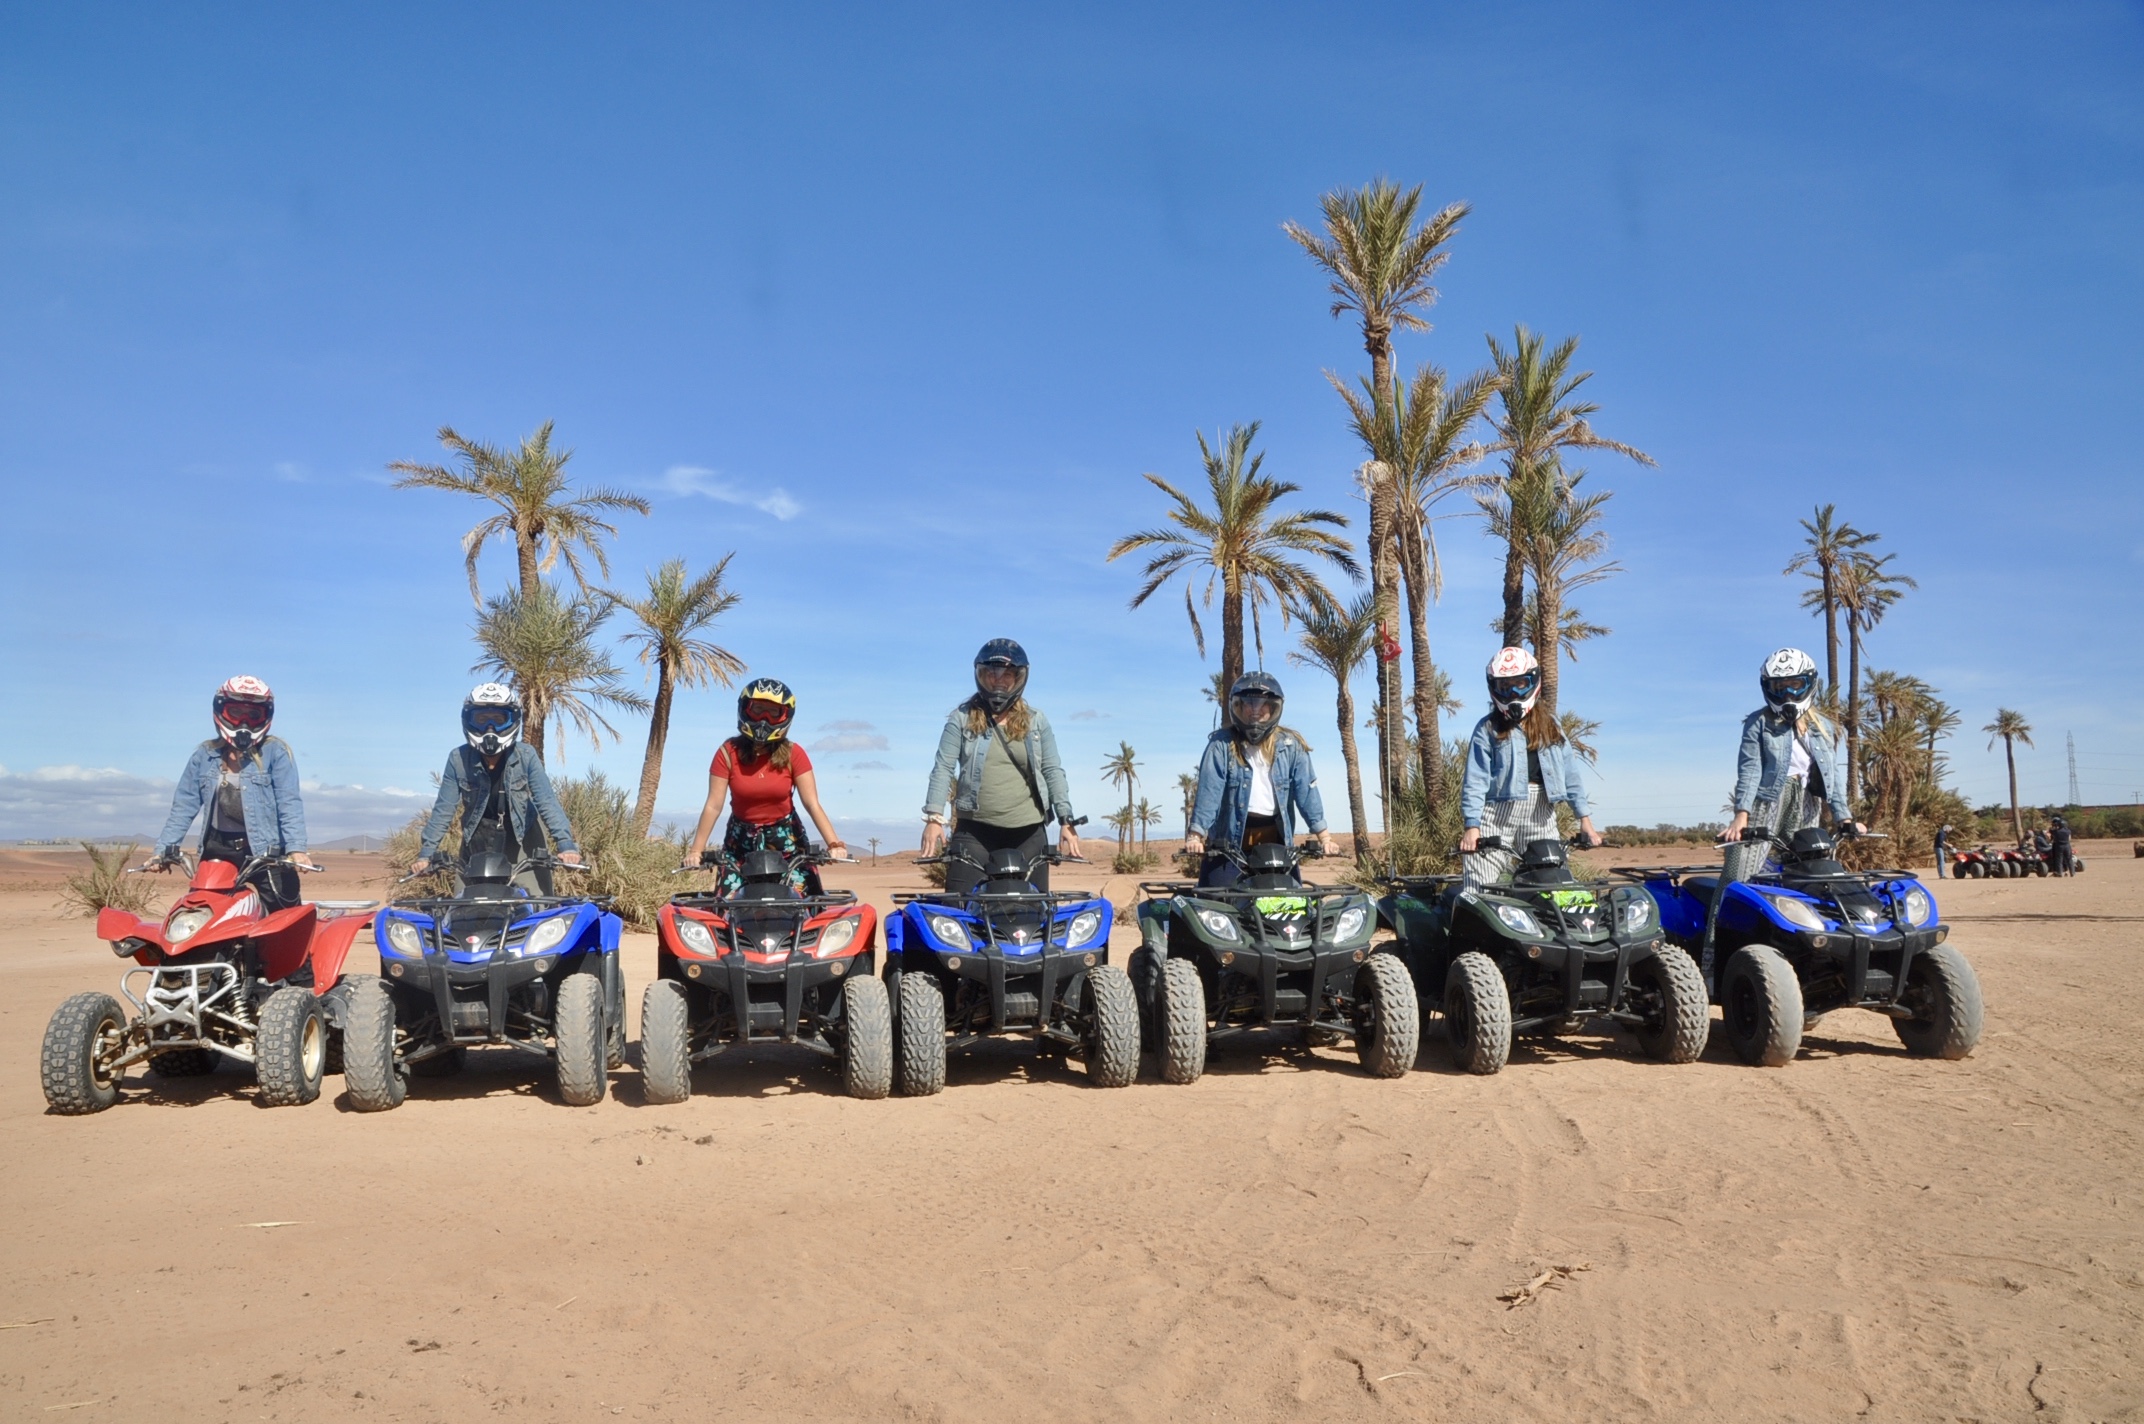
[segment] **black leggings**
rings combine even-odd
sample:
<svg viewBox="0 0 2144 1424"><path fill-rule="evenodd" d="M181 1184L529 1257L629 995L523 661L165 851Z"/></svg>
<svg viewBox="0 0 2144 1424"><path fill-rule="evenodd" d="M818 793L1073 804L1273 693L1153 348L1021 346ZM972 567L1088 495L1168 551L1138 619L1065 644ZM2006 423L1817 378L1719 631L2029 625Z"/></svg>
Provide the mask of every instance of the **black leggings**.
<svg viewBox="0 0 2144 1424"><path fill-rule="evenodd" d="M1049 848L1046 822L1027 827L1009 828L977 822L962 822L949 839L945 889L951 894L965 894L985 879L980 866L992 851L1016 850L1024 861L1031 861ZM1035 867L1029 879L1036 889L1047 892L1049 888L1049 864L1045 861ZM973 865L949 857L958 854L978 863Z"/></svg>

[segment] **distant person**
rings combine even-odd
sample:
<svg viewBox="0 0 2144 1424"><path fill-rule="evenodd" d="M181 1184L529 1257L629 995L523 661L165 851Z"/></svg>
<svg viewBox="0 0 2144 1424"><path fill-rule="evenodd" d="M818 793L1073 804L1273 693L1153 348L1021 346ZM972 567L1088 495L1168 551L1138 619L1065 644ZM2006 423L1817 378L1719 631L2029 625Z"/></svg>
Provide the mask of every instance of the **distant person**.
<svg viewBox="0 0 2144 1424"><path fill-rule="evenodd" d="M727 798L732 809L720 854L719 893L732 896L742 886L741 859L753 851L772 850L793 859L809 846L808 832L795 807L799 799L819 830L829 857L847 859L847 846L837 835L819 801L810 757L788 737L798 707L792 689L775 679L763 678L747 684L738 697L737 735L724 741L711 761L708 795L685 857L684 865L697 868ZM816 871L810 865L793 865L788 873L791 886L799 895L822 892Z"/></svg>
<svg viewBox="0 0 2144 1424"><path fill-rule="evenodd" d="M1461 793L1463 830L1458 848L1465 853L1464 877L1468 886L1508 882L1528 842L1560 838L1555 805L1565 803L1580 822L1582 844L1599 845L1576 761L1555 718L1538 703L1541 680L1537 658L1522 648L1504 647L1490 660L1485 673L1492 710L1477 723L1470 737ZM1501 849L1477 850L1485 834L1501 840Z"/></svg>
<svg viewBox="0 0 2144 1424"><path fill-rule="evenodd" d="M1230 688L1227 724L1210 735L1200 761L1194 806L1185 844L1186 853L1201 857L1200 884L1227 886L1241 879L1240 867L1223 855L1208 853L1208 841L1238 851L1260 844L1291 845L1298 810L1326 856L1338 849L1327 825L1308 745L1299 734L1279 726L1285 699L1278 679L1261 670L1243 673Z"/></svg>
<svg viewBox="0 0 2144 1424"><path fill-rule="evenodd" d="M1953 828L1945 823L1937 830L1934 840L1934 852L1936 872L1939 879L1950 878L1950 853L1948 840Z"/></svg>
<svg viewBox="0 0 2144 1424"><path fill-rule="evenodd" d="M461 812L461 858L464 865L480 854L503 854L516 864L544 856L546 830L561 862L573 866L581 861L569 822L538 753L522 739L524 709L514 690L495 682L475 687L462 705L461 722L466 743L449 752L433 809L421 834L419 856L410 869L419 874L429 869L458 807ZM553 889L548 867L534 866L516 875L513 883L531 895L550 896Z"/></svg>
<svg viewBox="0 0 2144 1424"><path fill-rule="evenodd" d="M2071 829L2064 817L2057 815L2051 819L2050 852L2050 869L2053 874L2067 876L2074 874L2074 861Z"/></svg>
<svg viewBox="0 0 2144 1424"><path fill-rule="evenodd" d="M216 735L196 746L181 774L151 867L162 872L177 862L182 843L197 816L207 811L201 842L201 860L223 860L241 868L254 857L288 856L292 862L310 867L298 769L285 741L269 734L275 709L272 691L258 678L242 675L225 681L212 698L212 721ZM271 910L299 904L298 873L286 865L259 869L249 880Z"/></svg>
<svg viewBox="0 0 2144 1424"><path fill-rule="evenodd" d="M986 641L973 660L975 692L952 710L943 729L927 787L922 853L930 857L944 848L979 863L991 852L1011 849L1030 862L1048 850L1047 823L1054 818L1058 825L1057 851L1067 859L1081 852L1066 776L1048 719L1024 699L1030 661L1020 645L1009 638ZM945 890L962 895L982 880L981 870L958 859L945 863ZM1030 881L1039 890L1050 888L1047 862L1037 867ZM957 820L948 842L946 806L950 797Z"/></svg>

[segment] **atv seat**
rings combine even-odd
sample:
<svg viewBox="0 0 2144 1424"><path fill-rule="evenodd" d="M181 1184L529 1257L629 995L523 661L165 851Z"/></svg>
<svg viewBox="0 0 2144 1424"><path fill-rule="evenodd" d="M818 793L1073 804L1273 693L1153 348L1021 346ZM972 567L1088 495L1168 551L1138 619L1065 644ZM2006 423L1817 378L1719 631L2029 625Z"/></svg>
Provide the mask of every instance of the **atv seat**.
<svg viewBox="0 0 2144 1424"><path fill-rule="evenodd" d="M1680 882L1680 888L1693 895L1708 900L1716 893L1719 877L1714 875L1685 877Z"/></svg>
<svg viewBox="0 0 2144 1424"><path fill-rule="evenodd" d="M1560 840L1540 839L1527 843L1513 877L1513 884L1524 887L1562 885L1576 883L1570 871L1567 851Z"/></svg>

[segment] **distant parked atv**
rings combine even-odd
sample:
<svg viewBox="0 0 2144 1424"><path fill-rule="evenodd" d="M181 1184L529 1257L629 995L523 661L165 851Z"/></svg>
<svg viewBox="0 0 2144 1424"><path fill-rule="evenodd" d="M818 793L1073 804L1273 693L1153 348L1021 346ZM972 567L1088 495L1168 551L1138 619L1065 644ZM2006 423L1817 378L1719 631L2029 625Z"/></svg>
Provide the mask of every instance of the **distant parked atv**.
<svg viewBox="0 0 2144 1424"><path fill-rule="evenodd" d="M1202 1076L1209 1046L1262 1029L1290 1030L1311 1048L1352 1042L1363 1067L1375 1077L1398 1078L1413 1068L1420 1038L1416 990L1400 960L1371 946L1378 918L1368 895L1352 888L1302 884L1295 853L1283 843L1211 850L1238 867L1242 878L1227 888L1182 881L1146 882L1138 914L1144 945L1133 955L1133 978L1142 989L1152 1045L1160 1053L1165 1081L1187 1085Z"/></svg>
<svg viewBox="0 0 2144 1424"><path fill-rule="evenodd" d="M1100 1087L1127 1087L1138 1073L1140 1030L1138 1003L1124 971L1105 962L1114 913L1108 900L1076 892L1044 892L1031 883L1037 866L1064 863L1053 851L1025 861L1013 850L992 851L980 864L952 850L917 864L959 860L981 871L985 878L967 894L926 891L896 893L897 913L888 919L885 981L895 1014L897 1085L907 1095L934 1095L944 1087L948 1051L969 1048L987 1037L1012 1033L1032 1038L1040 1049L1082 1057L1090 1081Z"/></svg>
<svg viewBox="0 0 2144 1424"><path fill-rule="evenodd" d="M892 1023L886 986L872 973L877 931L877 912L847 891L800 896L791 884L792 867L827 863L817 850L790 860L774 849L747 853L738 865L743 882L735 894L697 893L676 895L658 914L658 970L644 994L640 1033L646 1096L650 1103L679 1103L691 1096L691 1065L754 1043L804 1044L838 1063L849 1094L864 1099L884 1099L892 1087Z"/></svg>
<svg viewBox="0 0 2144 1424"><path fill-rule="evenodd" d="M159 921L107 907L97 916L97 935L138 965L123 975L122 991L135 1009L132 1016L111 995L89 991L66 1000L48 1024L41 1053L41 1083L52 1111L70 1116L101 1111L117 1102L124 1069L142 1061L160 1078L194 1077L212 1072L220 1055L253 1065L262 1102L278 1106L306 1104L318 1097L346 1003L340 970L355 937L369 921L372 902L309 902L269 913L251 879L276 868L315 869L280 857L258 857L239 867L218 859L188 865L189 889Z"/></svg>
<svg viewBox="0 0 2144 1424"><path fill-rule="evenodd" d="M1971 1054L1982 1033L1983 1009L1978 980L1966 958L1946 943L1951 927L1941 923L1934 896L1907 871L1848 871L1837 861L1833 835L1817 827L1802 828L1785 841L1753 826L1742 839L1769 841L1776 856L1754 879L1730 884L1720 910L1714 939L1717 970L1714 1000L1722 1005L1725 1034L1738 1055L1751 1065L1782 1066L1796 1055L1807 1020L1837 1008L1864 1008L1888 1017L1906 1049L1917 1056L1959 1059ZM1655 900L1668 938L1698 954L1720 867L1621 868L1615 873L1642 883Z"/></svg>
<svg viewBox="0 0 2144 1424"><path fill-rule="evenodd" d="M586 870L544 857L515 862L503 853L485 852L457 867L463 885L459 894L394 903L379 911L374 928L384 977L352 976L345 1044L345 1085L353 1107L366 1112L392 1109L405 1101L410 1077L445 1077L461 1071L469 1046L508 1043L555 1059L559 1095L571 1106L593 1105L606 1095L607 1069L623 1063L623 981L619 961L621 922L603 901L572 895L531 896L511 881L527 869Z"/></svg>
<svg viewBox="0 0 2144 1424"><path fill-rule="evenodd" d="M1979 879L2001 874L1999 859L1988 845L1982 845L1973 849L1954 851L1953 875L1961 879Z"/></svg>

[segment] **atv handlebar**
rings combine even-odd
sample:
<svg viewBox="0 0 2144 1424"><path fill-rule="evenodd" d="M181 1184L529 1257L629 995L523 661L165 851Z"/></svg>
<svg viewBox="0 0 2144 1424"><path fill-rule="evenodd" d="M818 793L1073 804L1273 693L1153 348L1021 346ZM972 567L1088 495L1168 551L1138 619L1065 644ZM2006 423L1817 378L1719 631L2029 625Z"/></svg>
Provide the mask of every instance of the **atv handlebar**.
<svg viewBox="0 0 2144 1424"><path fill-rule="evenodd" d="M1488 851L1509 851L1513 849L1499 836L1478 837L1474 852L1468 852L1455 845L1449 854L1457 856ZM1567 848L1585 851L1606 848L1607 844L1605 837L1598 836L1588 839L1582 831L1578 836L1566 839L1559 837L1554 838Z"/></svg>

